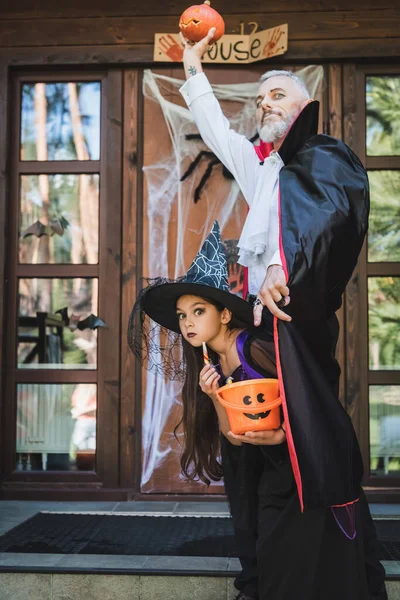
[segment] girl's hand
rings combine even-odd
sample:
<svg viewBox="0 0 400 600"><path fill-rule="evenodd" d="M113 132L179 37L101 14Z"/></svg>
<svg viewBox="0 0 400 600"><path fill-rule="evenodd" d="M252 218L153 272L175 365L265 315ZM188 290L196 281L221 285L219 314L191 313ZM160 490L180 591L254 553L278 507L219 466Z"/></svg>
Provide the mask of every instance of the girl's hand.
<svg viewBox="0 0 400 600"><path fill-rule="evenodd" d="M205 365L200 373L199 383L200 387L203 392L211 397L215 395L218 389L218 383L220 376L213 365Z"/></svg>
<svg viewBox="0 0 400 600"><path fill-rule="evenodd" d="M286 435L285 431L282 426L281 428L273 430L254 432L247 432L243 435L239 435L235 434L230 431L228 433L229 437L242 442L249 443L255 445L278 445L282 443L286 440Z"/></svg>

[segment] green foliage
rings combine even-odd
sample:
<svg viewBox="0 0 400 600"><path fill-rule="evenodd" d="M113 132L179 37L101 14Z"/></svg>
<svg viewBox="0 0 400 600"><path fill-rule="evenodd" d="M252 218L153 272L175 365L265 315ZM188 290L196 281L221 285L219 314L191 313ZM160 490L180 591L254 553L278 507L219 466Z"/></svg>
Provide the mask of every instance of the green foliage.
<svg viewBox="0 0 400 600"><path fill-rule="evenodd" d="M368 260L371 262L389 262L400 261L400 171L370 171L369 178L371 190L371 209L369 223L368 246Z"/></svg>
<svg viewBox="0 0 400 600"><path fill-rule="evenodd" d="M367 96L366 94L367 106L367 154L372 156L377 155L400 155L400 77L382 76L384 77L367 77Z"/></svg>
<svg viewBox="0 0 400 600"><path fill-rule="evenodd" d="M389 369L400 369L400 337L399 333L400 313L400 277L381 277L379 278L371 277L368 279L369 301L369 331L370 353L370 368ZM379 350L378 355L378 365L374 365L374 358L373 345L378 345Z"/></svg>

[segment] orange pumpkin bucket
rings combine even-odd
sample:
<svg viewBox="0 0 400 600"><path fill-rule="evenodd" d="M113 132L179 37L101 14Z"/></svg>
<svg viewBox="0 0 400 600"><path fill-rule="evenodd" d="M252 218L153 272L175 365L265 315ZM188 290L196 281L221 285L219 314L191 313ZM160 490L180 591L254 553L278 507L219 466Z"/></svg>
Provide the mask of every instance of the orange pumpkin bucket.
<svg viewBox="0 0 400 600"><path fill-rule="evenodd" d="M225 385L217 390L217 396L220 403L225 407L232 432L236 434L242 434L248 431L262 431L274 429L278 429L281 423L280 410L281 400L279 396L279 383L277 379L266 379L262 378L242 381Z"/></svg>

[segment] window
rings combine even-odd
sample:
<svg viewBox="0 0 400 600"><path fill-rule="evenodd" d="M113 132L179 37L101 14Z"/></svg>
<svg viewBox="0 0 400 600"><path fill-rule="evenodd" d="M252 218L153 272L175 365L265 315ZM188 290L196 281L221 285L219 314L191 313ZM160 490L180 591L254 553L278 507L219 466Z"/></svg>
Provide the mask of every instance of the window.
<svg viewBox="0 0 400 600"><path fill-rule="evenodd" d="M110 318L104 303L107 259L100 242L101 219L107 219L105 161L105 137L107 97L107 75L103 73L17 76L14 88L16 104L12 156L12 178L10 212L11 245L9 261L10 287L8 317L10 323L7 336L10 375L7 394L12 400L9 404L7 422L12 423L13 431L9 433L9 447L14 449L14 459L8 470L18 478L28 474L32 477L63 471L72 475L98 477L99 407L107 392L104 388L104 369L99 363L99 329L108 327ZM115 229L119 238L120 220L109 228L111 238ZM119 331L109 327L106 333L119 339ZM121 99L121 89L116 86L113 91ZM114 309L118 319L119 307L117 299ZM111 246L109 238L103 242Z"/></svg>
<svg viewBox="0 0 400 600"><path fill-rule="evenodd" d="M366 280L364 300L367 307L365 320L368 336L368 356L366 360L369 416L369 472L372 478L400 478L400 72L371 72L370 68L365 74L364 85L364 145L365 151L364 158L370 180L371 198L370 226L368 236L365 276Z"/></svg>

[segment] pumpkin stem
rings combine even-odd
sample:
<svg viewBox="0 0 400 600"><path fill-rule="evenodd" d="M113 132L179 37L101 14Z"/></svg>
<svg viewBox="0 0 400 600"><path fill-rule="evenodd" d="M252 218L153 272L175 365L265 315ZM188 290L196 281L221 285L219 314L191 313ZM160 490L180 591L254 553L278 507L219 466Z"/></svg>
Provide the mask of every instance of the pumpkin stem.
<svg viewBox="0 0 400 600"><path fill-rule="evenodd" d="M210 0L204 0L204 4L207 4L209 7L211 4Z"/></svg>

